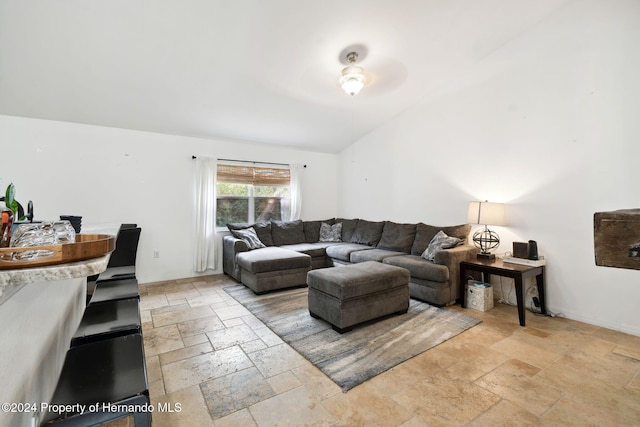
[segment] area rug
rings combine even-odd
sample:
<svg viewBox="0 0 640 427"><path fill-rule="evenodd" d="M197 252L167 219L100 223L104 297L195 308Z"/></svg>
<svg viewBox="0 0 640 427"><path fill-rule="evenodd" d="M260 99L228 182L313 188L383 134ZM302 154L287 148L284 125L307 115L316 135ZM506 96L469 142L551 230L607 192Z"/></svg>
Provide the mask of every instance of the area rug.
<svg viewBox="0 0 640 427"><path fill-rule="evenodd" d="M479 319L446 309L435 307L411 298L408 313L401 315L394 315L357 326L350 332L339 334L325 321L311 317L308 311L307 287L256 295L242 284L223 288L232 297L246 308L282 339L339 385L344 392L393 367L447 340L480 323Z"/></svg>

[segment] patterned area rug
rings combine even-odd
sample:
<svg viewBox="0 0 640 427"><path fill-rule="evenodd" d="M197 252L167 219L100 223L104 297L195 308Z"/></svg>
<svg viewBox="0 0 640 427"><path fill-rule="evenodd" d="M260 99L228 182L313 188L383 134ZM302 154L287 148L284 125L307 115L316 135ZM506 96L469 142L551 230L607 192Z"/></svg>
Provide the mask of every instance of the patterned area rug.
<svg viewBox="0 0 640 427"><path fill-rule="evenodd" d="M355 327L352 331L342 334L335 332L327 322L309 316L307 300L307 287L256 295L242 284L223 288L231 296L246 308L274 332L339 385L344 392L393 367L447 340L480 323L479 319L411 299L408 313L401 315L393 315L378 321L369 322Z"/></svg>

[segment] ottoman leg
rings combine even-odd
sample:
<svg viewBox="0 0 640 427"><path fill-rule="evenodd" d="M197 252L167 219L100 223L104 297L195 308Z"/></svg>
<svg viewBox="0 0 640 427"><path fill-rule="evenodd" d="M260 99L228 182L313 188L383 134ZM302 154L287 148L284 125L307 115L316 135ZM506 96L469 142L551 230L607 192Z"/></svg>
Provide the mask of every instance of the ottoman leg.
<svg viewBox="0 0 640 427"><path fill-rule="evenodd" d="M351 331L353 328L354 327L340 328L334 325L331 325L333 330L334 329L337 332L341 334L347 332ZM323 318L314 313L310 311L309 312L310 316L316 319L324 320Z"/></svg>
<svg viewBox="0 0 640 427"><path fill-rule="evenodd" d="M353 328L353 326L345 328L340 328L336 326L332 325L332 329L341 334L351 331Z"/></svg>

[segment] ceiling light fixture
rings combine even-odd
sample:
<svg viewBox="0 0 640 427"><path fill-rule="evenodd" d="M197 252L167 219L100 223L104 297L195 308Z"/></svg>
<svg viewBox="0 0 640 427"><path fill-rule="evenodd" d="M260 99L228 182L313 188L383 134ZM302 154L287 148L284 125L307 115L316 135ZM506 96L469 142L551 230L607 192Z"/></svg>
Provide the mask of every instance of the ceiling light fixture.
<svg viewBox="0 0 640 427"><path fill-rule="evenodd" d="M340 79L340 85L346 93L352 96L357 95L364 85L365 76L364 75L364 71L362 67L354 65L358 58L358 54L355 52L348 53L346 58L349 65L342 70L342 75Z"/></svg>

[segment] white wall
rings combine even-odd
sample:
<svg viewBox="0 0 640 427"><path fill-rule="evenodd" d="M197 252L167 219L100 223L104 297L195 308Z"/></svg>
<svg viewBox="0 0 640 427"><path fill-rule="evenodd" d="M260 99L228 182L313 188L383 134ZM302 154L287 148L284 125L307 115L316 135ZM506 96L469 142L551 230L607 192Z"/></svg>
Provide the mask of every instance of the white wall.
<svg viewBox="0 0 640 427"><path fill-rule="evenodd" d="M36 220L56 219L61 215L83 215L83 224L136 222L142 229L137 262L137 277L143 283L195 276L193 269L194 203L194 180L195 164L192 155L220 158L306 164L303 174L302 219L319 219L336 216L337 208L337 159L335 155L219 140L208 140L69 123L5 116L0 116L0 187L3 191L11 181L17 186L16 198L26 207L27 200L33 200ZM221 250L220 246L217 272L222 273ZM159 251L160 258L153 258L153 251Z"/></svg>
<svg viewBox="0 0 640 427"><path fill-rule="evenodd" d="M640 335L640 271L595 266L593 244L593 213L600 211L640 207L638 180L640 88L640 2L629 0L573 2L501 48L475 66L454 77L448 86L426 97L421 103L346 149L340 155L341 186L339 216L402 221L421 221L436 225L464 223L469 200L485 200L509 203L510 227L495 228L504 240L498 252L510 250L512 241L538 240L540 253L546 256L548 309L574 319Z"/></svg>

